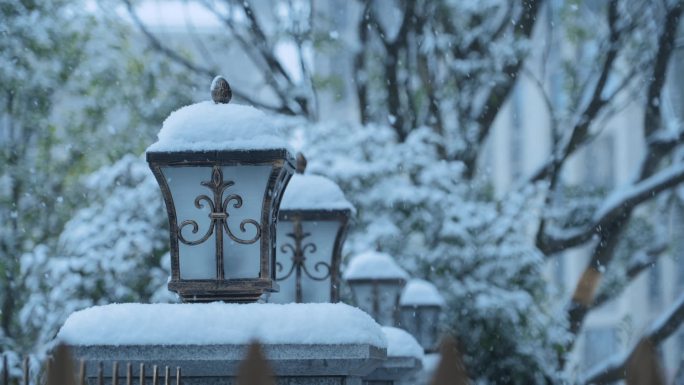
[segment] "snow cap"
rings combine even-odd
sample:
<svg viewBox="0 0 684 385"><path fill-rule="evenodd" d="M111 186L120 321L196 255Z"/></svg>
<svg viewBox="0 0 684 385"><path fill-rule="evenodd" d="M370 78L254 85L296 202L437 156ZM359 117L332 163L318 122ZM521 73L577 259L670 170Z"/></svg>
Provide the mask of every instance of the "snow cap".
<svg viewBox="0 0 684 385"><path fill-rule="evenodd" d="M148 147L147 151L156 152L235 150L291 149L283 135L268 116L254 107L244 105L228 104L232 95L228 82L223 77L216 77L212 83L211 90L213 101L206 101L186 106L171 113L164 122L158 136L158 141Z"/></svg>
<svg viewBox="0 0 684 385"><path fill-rule="evenodd" d="M404 288L400 300L400 305L409 306L438 306L443 307L445 303L444 299L435 286L431 283L422 279L411 279Z"/></svg>
<svg viewBox="0 0 684 385"><path fill-rule="evenodd" d="M424 357L424 351L423 349L413 336L404 330L393 327L381 327L387 341L387 357L413 357L422 360Z"/></svg>
<svg viewBox="0 0 684 385"><path fill-rule="evenodd" d="M325 177L317 175L307 174L294 174L286 188L280 206L280 210L309 209L317 209L340 210L348 209L355 214L355 209L353 205L347 201L342 191L336 183Z"/></svg>
<svg viewBox="0 0 684 385"><path fill-rule="evenodd" d="M212 303L172 304L114 304L91 307L71 314L57 335L57 339L69 345L91 346L96 345L187 345L246 344L256 338L263 344L368 344L381 348L387 348L387 341L379 325L366 313L354 307L342 303L330 304L231 304L216 302Z"/></svg>
<svg viewBox="0 0 684 385"><path fill-rule="evenodd" d="M407 280L409 276L395 261L389 254L376 251L367 251L354 257L349 263L342 277L346 280L361 279L402 279Z"/></svg>

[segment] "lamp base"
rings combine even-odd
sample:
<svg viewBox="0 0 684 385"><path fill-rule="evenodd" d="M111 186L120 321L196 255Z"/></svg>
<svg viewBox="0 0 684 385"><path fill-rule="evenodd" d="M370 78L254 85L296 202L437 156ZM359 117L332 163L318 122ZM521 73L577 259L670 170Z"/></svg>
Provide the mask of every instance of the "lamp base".
<svg viewBox="0 0 684 385"><path fill-rule="evenodd" d="M189 303L225 302L230 303L253 303L259 301L264 294L271 292L277 292L279 288L278 284L271 280L254 279L235 279L231 280L181 280L169 282L168 289L178 294L183 302Z"/></svg>

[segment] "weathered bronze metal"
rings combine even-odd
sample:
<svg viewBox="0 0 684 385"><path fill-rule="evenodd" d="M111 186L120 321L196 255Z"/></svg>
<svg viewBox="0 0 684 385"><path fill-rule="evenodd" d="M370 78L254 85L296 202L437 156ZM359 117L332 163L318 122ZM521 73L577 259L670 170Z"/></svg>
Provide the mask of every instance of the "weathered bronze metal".
<svg viewBox="0 0 684 385"><path fill-rule="evenodd" d="M302 278L303 274L314 281L324 281L330 278L330 301L334 303L339 301L340 264L342 247L346 237L351 210L347 209L284 209L280 211L279 222L292 222L293 231L285 234L292 239L294 243L286 243L281 246L280 250L282 254L290 254L292 263L286 273L278 277L277 281L281 282L286 280L295 273L295 300L297 304L303 302ZM322 221L339 222L338 230L333 245L329 263L324 261L317 262L313 267L316 274L312 274L306 264L306 252L316 253L318 246L312 242L305 243L304 240L312 234L303 230L302 222L320 222ZM296 164L295 169L298 174L302 174L306 171L307 161L305 156L300 152L296 154ZM282 261L278 261L276 265L279 273L284 270Z"/></svg>
<svg viewBox="0 0 684 385"><path fill-rule="evenodd" d="M223 174L219 166L214 165L211 180L202 182L201 185L207 187L213 194L213 199L204 194L197 196L194 201L195 207L201 210L204 206L202 202L206 202L209 206L211 210L209 217L212 223L208 228L207 232L201 238L194 241L187 241L183 235L183 229L187 226L192 226L192 233L197 234L199 226L197 222L193 220L187 220L183 221L178 229L178 239L183 243L189 245L197 245L203 243L215 232L216 258L216 273L218 279L224 279L223 258L223 230L228 235L230 239L238 243L245 244L251 244L257 241L261 234L261 228L258 222L252 219L245 219L240 224L240 230L245 233L247 224L253 225L256 230L256 234L253 238L244 240L235 236L228 225L228 217L227 208L230 202L234 201L233 208L239 208L243 205L243 200L241 196L236 194L232 194L223 199L224 191L235 184L233 181L224 181Z"/></svg>
<svg viewBox="0 0 684 385"><path fill-rule="evenodd" d="M211 95L214 102L218 104L225 104L229 103L232 98L232 91L229 84L227 80L221 76L216 76L212 82L211 87Z"/></svg>
<svg viewBox="0 0 684 385"><path fill-rule="evenodd" d="M184 302L208 302L215 301L238 302L255 302L263 293L278 290L278 286L275 280L275 227L280 201L286 185L294 171L294 159L286 149L275 150L152 152L147 152L147 160L160 186L168 214L170 230L170 247L172 276L168 286L170 290L177 292ZM235 194L223 195L236 182L224 180L221 168L231 166L270 166L271 170L262 201L261 218L243 220L239 226L241 232L247 232L247 226L257 229L253 238L244 239L233 234L228 225L229 218L227 211L229 204L234 208L240 208L244 197ZM187 220L179 224L175 205L182 202L174 202L168 183L162 171L166 167L194 167L199 172L211 171L207 181L200 183L212 192L212 196L201 194L194 199L195 208L202 209L206 203L211 210L209 217L212 227L199 239L189 239L188 233L196 234L199 227L195 221ZM214 234L216 239L216 279L181 279L179 256L179 242L190 245L196 245L206 241ZM260 243L260 271L258 277L250 278L226 278L223 271L224 263L223 236L224 231L232 240L242 244Z"/></svg>
<svg viewBox="0 0 684 385"><path fill-rule="evenodd" d="M361 279L351 279L346 281L351 285L352 284L371 285L371 291L372 309L370 309L371 316L378 322L382 317L380 305L381 295L382 290L381 285L388 285L402 287L406 284L406 280L399 278L368 279L365 278ZM400 307L399 303L401 290L399 290L393 299L391 319L392 318L393 325L383 325L386 326L391 326L399 324L399 311ZM352 287L352 294L354 302L358 305L361 303L360 299L356 296L360 295Z"/></svg>
<svg viewBox="0 0 684 385"><path fill-rule="evenodd" d="M277 281L286 281L294 272L295 276L295 299L298 304L303 301L302 282L303 274L315 281L323 281L330 278L330 299L333 303L339 301L340 264L342 247L347 234L349 218L351 217L351 210L347 209L339 210L317 210L280 210L279 223L292 222L293 231L287 234L294 242L281 245L281 256L290 254L292 263L285 273L278 275ZM339 226L335 238L329 263L321 261L312 266L315 273L311 273L306 263L306 252L316 252L318 246L312 242L303 241L312 234L303 231L302 222L320 222L327 221L338 222ZM276 262L278 274L284 271L283 260Z"/></svg>
<svg viewBox="0 0 684 385"><path fill-rule="evenodd" d="M301 281L303 273L311 279L318 281L322 281L331 276L331 267L328 263L321 261L315 264L314 269L317 273L321 267L325 269L324 274L320 276L313 275L308 269L305 263L306 259L305 252L309 249L311 253L316 252L317 248L315 244L310 242L303 244L304 239L310 236L312 233L302 231L301 217L297 216L293 219L293 232L287 233L287 236L293 239L294 245L290 243L283 244L280 249L283 254L289 251L292 255L292 263L288 272L284 275L278 278L277 281L281 281L285 280L295 273L295 295L297 303L301 303L303 299L302 286ZM283 271L283 265L279 262L276 263L279 272Z"/></svg>

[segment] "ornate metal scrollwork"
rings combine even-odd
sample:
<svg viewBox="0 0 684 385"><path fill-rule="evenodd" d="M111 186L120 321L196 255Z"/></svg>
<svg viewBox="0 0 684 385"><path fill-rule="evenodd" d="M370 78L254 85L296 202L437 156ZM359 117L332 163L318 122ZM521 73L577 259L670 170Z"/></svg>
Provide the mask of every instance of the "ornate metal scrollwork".
<svg viewBox="0 0 684 385"><path fill-rule="evenodd" d="M322 269L325 274L317 276L311 273L306 265L306 252L314 253L318 249L314 243L304 243L304 239L310 236L311 233L303 231L300 218L293 218L293 232L285 234L294 240L294 244L290 243L283 244L279 250L283 253L290 253L292 256L292 263L288 272L284 275L276 279L276 281L282 281L288 278L295 272L295 299L297 303L302 303L302 284L301 286L302 273L311 279L317 281L322 281L328 279L331 275L332 270L330 264L322 261L316 263L313 268L316 273L320 273ZM283 270L283 266L279 261L276 264L279 273Z"/></svg>
<svg viewBox="0 0 684 385"><path fill-rule="evenodd" d="M233 208L242 208L243 200L239 194L233 194L223 197L225 190L234 185L234 181L224 181L222 170L218 165L213 167L211 180L201 182L201 185L208 188L213 194L213 199L204 194L197 196L194 201L195 208L203 209L206 203L210 209L209 218L211 219L211 223L207 231L203 236L196 240L187 240L183 234L183 229L188 226L192 226L191 233L196 234L200 228L196 220L186 220L182 222L178 229L178 238L180 242L191 246L201 244L210 238L212 234L216 233L217 279L223 279L223 232L225 232L231 240L241 244L251 244L256 242L261 236L261 228L258 221L251 219L246 219L240 222L240 232L247 233L246 225L253 225L256 230L255 236L250 239L246 239L238 238L229 227L228 222L228 207L231 202Z"/></svg>

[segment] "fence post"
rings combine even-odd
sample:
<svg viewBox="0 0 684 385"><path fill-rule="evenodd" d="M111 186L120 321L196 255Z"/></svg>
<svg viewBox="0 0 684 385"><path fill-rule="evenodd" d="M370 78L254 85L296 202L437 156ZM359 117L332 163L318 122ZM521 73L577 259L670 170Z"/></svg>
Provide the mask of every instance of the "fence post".
<svg viewBox="0 0 684 385"><path fill-rule="evenodd" d="M127 364L126 375L127 376L126 385L132 385L132 365L129 361Z"/></svg>
<svg viewBox="0 0 684 385"><path fill-rule="evenodd" d="M118 361L114 361L113 363L112 370L112 385L118 385L119 379L119 374Z"/></svg>
<svg viewBox="0 0 684 385"><path fill-rule="evenodd" d="M9 385L9 375L8 360L6 355L3 355L3 385Z"/></svg>

